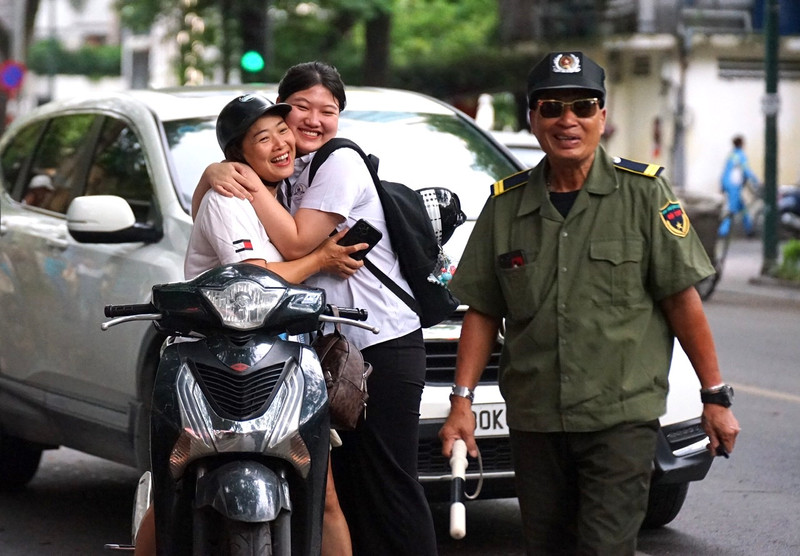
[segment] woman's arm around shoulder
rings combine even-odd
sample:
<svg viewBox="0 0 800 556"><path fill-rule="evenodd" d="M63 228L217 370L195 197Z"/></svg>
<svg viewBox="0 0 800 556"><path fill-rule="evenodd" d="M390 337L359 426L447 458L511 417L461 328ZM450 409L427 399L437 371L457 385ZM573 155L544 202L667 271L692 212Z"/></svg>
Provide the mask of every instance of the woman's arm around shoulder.
<svg viewBox="0 0 800 556"><path fill-rule="evenodd" d="M206 193L212 189L224 196L252 200L253 192L264 186L254 171L246 164L224 161L219 163L213 163L206 168L201 176L192 198L192 217L195 218L201 202Z"/></svg>

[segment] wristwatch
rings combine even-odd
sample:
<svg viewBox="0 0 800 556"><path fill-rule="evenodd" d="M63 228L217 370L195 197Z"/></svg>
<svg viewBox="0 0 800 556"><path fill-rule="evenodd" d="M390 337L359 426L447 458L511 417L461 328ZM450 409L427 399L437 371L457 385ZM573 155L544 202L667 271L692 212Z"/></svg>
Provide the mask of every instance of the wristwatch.
<svg viewBox="0 0 800 556"><path fill-rule="evenodd" d="M454 396L462 397L468 399L472 403L474 399L474 391L465 386L460 386L453 383L450 397L452 398Z"/></svg>
<svg viewBox="0 0 800 556"><path fill-rule="evenodd" d="M734 398L734 391L732 386L724 383L714 387L700 390L702 403L707 404L716 404L727 408L731 406Z"/></svg>

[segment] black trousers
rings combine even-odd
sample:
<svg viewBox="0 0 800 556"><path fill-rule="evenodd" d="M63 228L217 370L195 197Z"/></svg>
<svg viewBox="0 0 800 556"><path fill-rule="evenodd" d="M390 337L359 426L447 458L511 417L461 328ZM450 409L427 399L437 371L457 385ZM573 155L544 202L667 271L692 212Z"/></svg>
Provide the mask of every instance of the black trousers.
<svg viewBox="0 0 800 556"><path fill-rule="evenodd" d="M369 397L366 415L355 431L339 431L344 445L331 451L332 466L337 493L350 529L354 556L429 556L438 553L432 517L417 472L419 409L425 378L425 352L421 329L408 335L363 349L364 359L373 365L373 371L368 380Z"/></svg>

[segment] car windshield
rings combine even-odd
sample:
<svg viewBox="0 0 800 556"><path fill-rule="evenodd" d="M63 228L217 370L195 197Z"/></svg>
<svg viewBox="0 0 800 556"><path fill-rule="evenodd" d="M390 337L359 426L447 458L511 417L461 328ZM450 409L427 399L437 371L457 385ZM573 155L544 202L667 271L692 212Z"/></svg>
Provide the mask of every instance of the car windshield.
<svg viewBox="0 0 800 556"><path fill-rule="evenodd" d="M190 212L192 195L203 171L209 164L224 158L217 142L216 135L216 118L198 118L163 122L171 155L173 170L173 175L180 200L185 211Z"/></svg>
<svg viewBox="0 0 800 556"><path fill-rule="evenodd" d="M368 153L374 154L380 159L379 174L382 179L403 183L416 189L435 186L448 188L459 196L463 209L469 218L476 219L489 194L491 183L518 170L513 162L476 128L460 118L451 115L396 112L353 112L346 110L340 119L339 136L350 138L360 145Z"/></svg>
<svg viewBox="0 0 800 556"><path fill-rule="evenodd" d="M463 209L469 218L476 219L489 193L489 187L493 182L518 170L517 166L481 132L466 121L453 115L382 111L355 111L348 109L340 117L339 136L353 139L367 152L378 157L380 161L379 173L382 179L403 183L416 189L433 186L446 187L459 195ZM215 137L215 121L211 119L191 119L163 123L171 152L175 178L183 206L188 211L194 189L204 168L210 163L223 158Z"/></svg>

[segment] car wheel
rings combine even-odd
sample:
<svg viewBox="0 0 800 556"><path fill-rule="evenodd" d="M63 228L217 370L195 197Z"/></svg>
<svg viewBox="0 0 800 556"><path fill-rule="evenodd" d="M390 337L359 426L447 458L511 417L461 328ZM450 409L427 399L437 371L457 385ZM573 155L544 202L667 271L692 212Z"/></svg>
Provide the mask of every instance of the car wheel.
<svg viewBox="0 0 800 556"><path fill-rule="evenodd" d="M643 529L652 529L661 527L672 521L678 514L685 500L688 491L689 483L685 483L656 485L651 486L649 496L647 512L642 525Z"/></svg>
<svg viewBox="0 0 800 556"><path fill-rule="evenodd" d="M43 448L41 446L22 439L4 434L0 431L0 490L16 490L25 486L34 477L39 465Z"/></svg>

